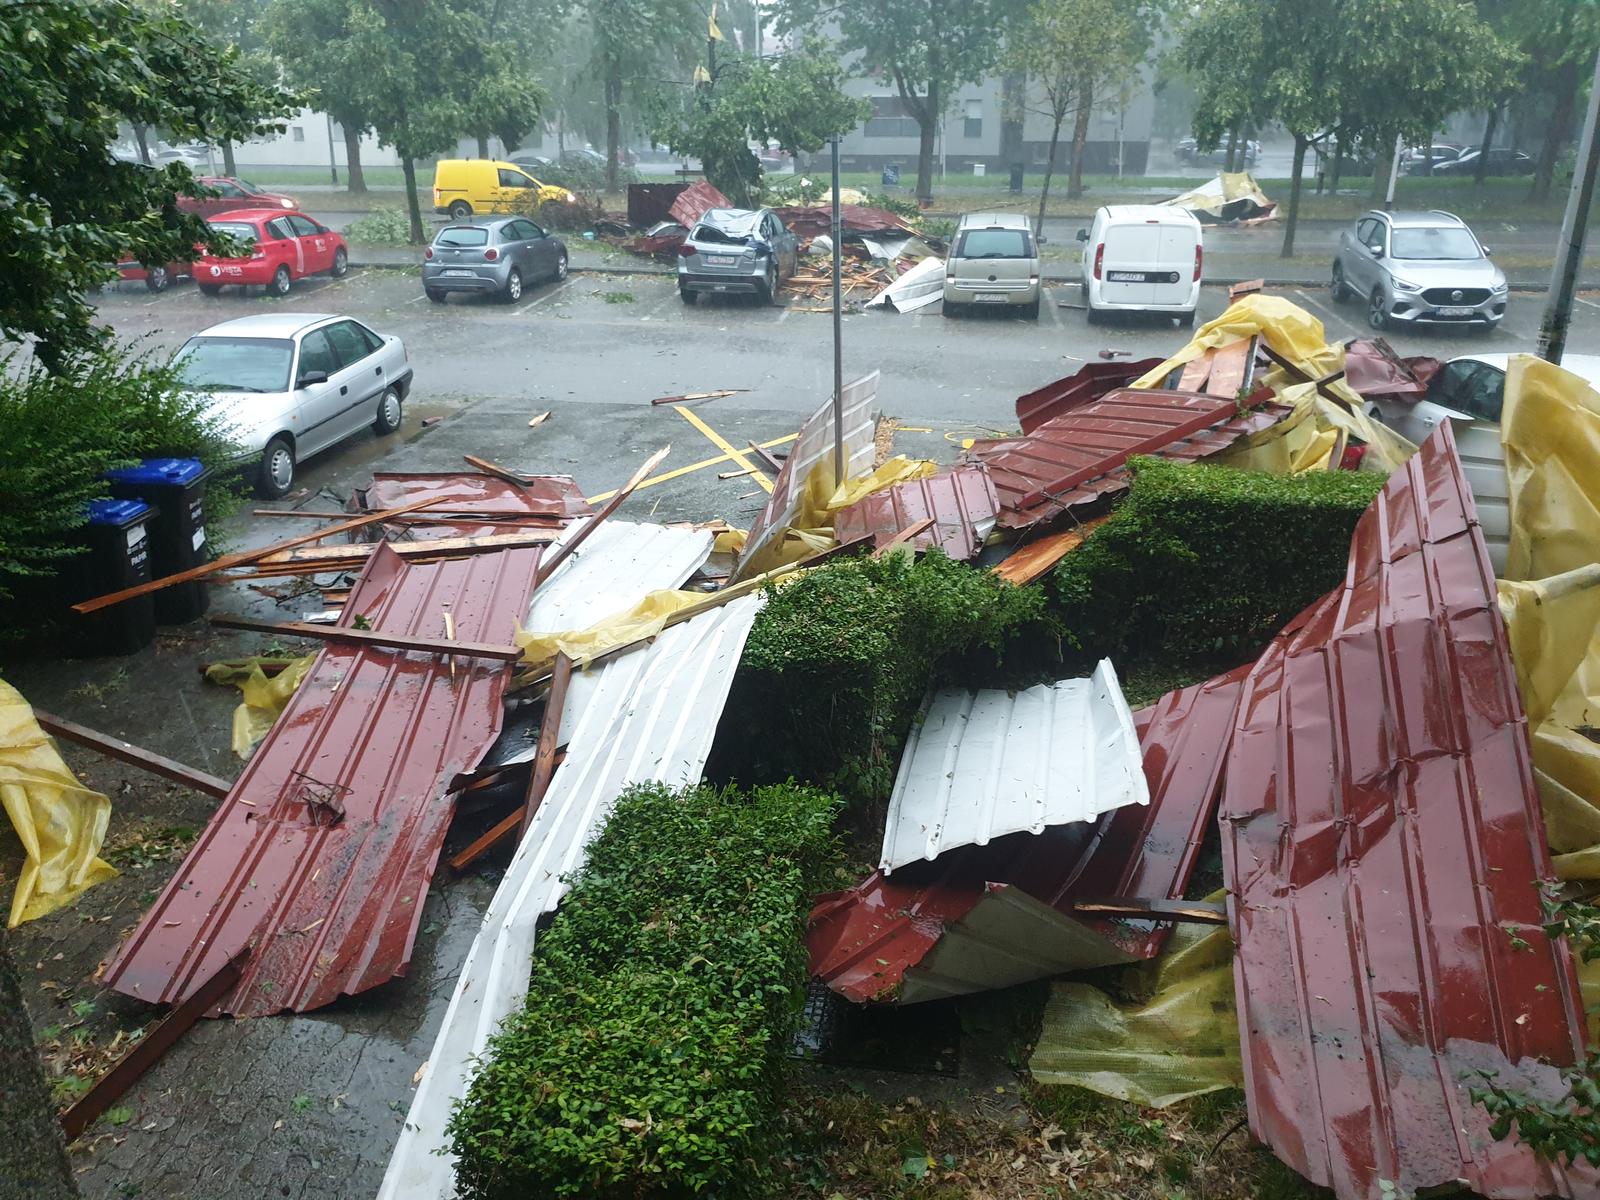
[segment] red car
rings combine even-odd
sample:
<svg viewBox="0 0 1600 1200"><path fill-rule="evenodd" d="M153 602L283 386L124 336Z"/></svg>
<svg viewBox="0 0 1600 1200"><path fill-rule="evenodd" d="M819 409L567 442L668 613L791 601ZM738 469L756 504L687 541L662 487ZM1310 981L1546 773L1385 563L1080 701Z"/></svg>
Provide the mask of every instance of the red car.
<svg viewBox="0 0 1600 1200"><path fill-rule="evenodd" d="M150 292L159 293L164 291L181 276L188 276L192 274L192 265L186 262L180 263L176 262L147 269L133 259L118 261L117 268L120 279L127 281L143 281Z"/></svg>
<svg viewBox="0 0 1600 1200"><path fill-rule="evenodd" d="M240 178L207 176L197 178L197 182L221 194L201 199L183 196L176 199L179 210L207 216L242 209L296 210L299 206L293 198L264 190Z"/></svg>
<svg viewBox="0 0 1600 1200"><path fill-rule="evenodd" d="M253 209L231 212L208 220L209 227L244 241L254 241L254 250L248 258L223 258L204 253L194 264L193 275L202 293L216 295L224 285L265 285L272 294L283 296L289 293L293 280L324 271L341 278L348 270L348 252L343 236L299 212Z"/></svg>

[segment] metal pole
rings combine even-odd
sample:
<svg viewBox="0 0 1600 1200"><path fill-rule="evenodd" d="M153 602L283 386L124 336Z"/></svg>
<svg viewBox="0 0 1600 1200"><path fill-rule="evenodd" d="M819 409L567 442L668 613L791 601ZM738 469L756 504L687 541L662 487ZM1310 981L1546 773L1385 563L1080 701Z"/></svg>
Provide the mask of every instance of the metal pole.
<svg viewBox="0 0 1600 1200"><path fill-rule="evenodd" d="M335 185L339 183L337 170L333 129L331 118L331 114L325 111L325 116L329 153L329 159L331 182Z"/></svg>
<svg viewBox="0 0 1600 1200"><path fill-rule="evenodd" d="M842 394L842 319L841 252L842 230L840 198L840 135L835 134L831 139L832 185L832 229L833 341L833 371L834 381L833 398L835 487L846 480L846 468L843 445L843 430L844 418Z"/></svg>
<svg viewBox="0 0 1600 1200"><path fill-rule="evenodd" d="M1393 211L1399 166L1403 145L1403 135L1397 135L1394 144L1390 172L1386 192L1385 211ZM1340 142L1335 144L1335 156L1343 154L1343 146Z"/></svg>
<svg viewBox="0 0 1600 1200"><path fill-rule="evenodd" d="M1570 321L1573 295L1583 256L1587 227L1596 189L1597 168L1600 164L1600 141L1596 135L1597 120L1600 116L1600 56L1597 56L1594 82L1591 86L1586 118L1575 164L1574 178L1563 220L1547 305L1538 337L1537 354L1558 366L1563 356Z"/></svg>

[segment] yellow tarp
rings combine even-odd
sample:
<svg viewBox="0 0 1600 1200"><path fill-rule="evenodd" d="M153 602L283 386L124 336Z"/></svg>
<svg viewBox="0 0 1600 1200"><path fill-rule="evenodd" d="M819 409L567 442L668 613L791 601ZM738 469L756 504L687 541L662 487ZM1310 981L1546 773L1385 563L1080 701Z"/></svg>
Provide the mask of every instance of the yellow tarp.
<svg viewBox="0 0 1600 1200"><path fill-rule="evenodd" d="M938 472L939 464L929 460L912 460L898 455L887 459L870 473L849 481L837 488L827 502L828 513L835 513L856 503L867 496L891 486L928 477Z"/></svg>
<svg viewBox="0 0 1600 1200"><path fill-rule="evenodd" d="M1120 1004L1089 983L1054 983L1044 1014L1041 1036L1028 1065L1040 1083L1076 1086L1156 1108L1211 1091L1243 1085L1231 963L1233 946L1226 927L1179 925L1158 960L1131 970L1153 974L1151 998L1142 1005Z"/></svg>
<svg viewBox="0 0 1600 1200"><path fill-rule="evenodd" d="M1246 438L1228 450L1205 461L1213 464L1284 474L1327 468L1329 455L1341 430L1369 447L1362 468L1389 474L1415 453L1416 446L1359 409L1352 411L1320 394L1313 384L1297 384L1282 388L1277 400L1294 406L1296 411L1284 421Z"/></svg>
<svg viewBox="0 0 1600 1200"><path fill-rule="evenodd" d="M27 855L13 897L8 923L11 928L70 903L87 888L116 876L116 870L98 857L108 825L111 807L108 797L82 786L62 759L55 746L35 720L30 706L14 688L0 679L0 799Z"/></svg>
<svg viewBox="0 0 1600 1200"><path fill-rule="evenodd" d="M263 739L304 678L316 656L312 653L294 660L275 676L268 677L263 670L260 657L212 664L206 671L206 678L211 682L239 687L243 700L235 710L232 723L231 746L236 755L242 759L247 758L255 745Z"/></svg>
<svg viewBox="0 0 1600 1200"><path fill-rule="evenodd" d="M553 663L558 653L563 653L581 667L600 654L637 640L652 637L661 632L669 616L681 609L707 600L709 594L696 591L660 590L650 593L635 606L584 629L572 631L538 632L516 631L515 642L524 649L524 664L544 668Z"/></svg>

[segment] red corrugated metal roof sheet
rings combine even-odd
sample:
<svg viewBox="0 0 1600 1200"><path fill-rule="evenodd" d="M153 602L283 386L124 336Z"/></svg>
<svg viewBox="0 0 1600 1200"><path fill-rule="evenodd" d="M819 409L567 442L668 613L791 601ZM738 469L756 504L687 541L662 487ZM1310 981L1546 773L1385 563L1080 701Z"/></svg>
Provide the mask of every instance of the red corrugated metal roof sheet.
<svg viewBox="0 0 1600 1200"><path fill-rule="evenodd" d="M1526 728L1487 552L1447 422L1390 481L1356 527L1345 584L1296 618L1263 654L1246 681L1227 764L1221 820L1251 1130L1296 1170L1347 1200L1378 1200L1385 1180L1401 1195L1456 1180L1489 1197L1595 1196L1600 1182L1593 1171L1562 1173L1516 1142L1491 1139L1488 1116L1467 1094L1485 1068L1513 1087L1552 1083L1555 1069L1532 1062L1570 1063L1586 1043L1583 1012L1570 951L1544 937L1537 882L1552 875Z"/></svg>
<svg viewBox="0 0 1600 1200"><path fill-rule="evenodd" d="M725 195L707 181L701 180L688 186L674 199L669 209L669 217L690 230L709 209L734 207Z"/></svg>
<svg viewBox="0 0 1600 1200"><path fill-rule="evenodd" d="M1282 421L1293 409L1269 401L1272 394L1263 388L1241 404L1236 399L1182 392L1121 389L1045 422L1024 437L976 442L968 452L971 459L986 463L1001 503L1000 525L1021 529L1127 490L1125 464L1129 458L1143 453L1183 459L1218 453L1243 437Z"/></svg>
<svg viewBox="0 0 1600 1200"><path fill-rule="evenodd" d="M1135 716L1151 798L1149 806L1130 806L1107 816L1086 844L1046 834L1006 840L943 855L920 875L877 872L852 889L818 899L807 940L813 973L851 1001L890 999L905 993L921 998L1012 983L1091 964L1073 958L1098 947L1107 960L1153 956L1171 927L1141 922L1070 917L1072 899L1080 898L1180 899L1217 798L1221 763L1243 679L1243 670L1170 694ZM967 975L958 985L934 960L943 940L973 920L982 925L990 957L956 955ZM1044 923L1079 934L1064 959L1040 950ZM1005 900L1010 888L1039 903L1018 905Z"/></svg>
<svg viewBox="0 0 1600 1200"><path fill-rule="evenodd" d="M455 805L442 794L446 780L474 766L500 730L507 664L462 658L451 667L438 655L328 644L170 882L107 968L106 985L149 1002L178 1003L249 942L255 947L240 984L219 1010L244 1016L312 1009L386 981L406 969L431 875ZM443 637L443 609L450 606L458 640L509 644L533 587L540 555L534 547L410 566L385 547L374 552L344 608L344 623L362 613L379 632ZM334 791L345 815L336 821L307 805L307 778Z"/></svg>
<svg viewBox="0 0 1600 1200"><path fill-rule="evenodd" d="M425 499L448 500L451 512L513 512L557 526L575 517L591 514L593 510L572 477L555 475L532 477L525 487L486 473L470 472L426 473L383 473L375 473L366 488L357 489L351 503L352 511L374 511L399 507ZM418 539L484 535L516 531L516 526L487 518L480 522L455 519L406 523L403 528Z"/></svg>
<svg viewBox="0 0 1600 1200"><path fill-rule="evenodd" d="M835 515L835 537L842 543L871 533L879 546L891 541L896 534L930 517L936 523L911 541L919 551L938 545L949 558L965 561L975 556L995 524L999 504L986 467L981 464L962 464L925 478L898 484L867 496Z"/></svg>
<svg viewBox="0 0 1600 1200"><path fill-rule="evenodd" d="M1022 433L1030 434L1043 423L1102 396L1113 389L1125 387L1151 370L1161 365L1162 358L1150 358L1136 361L1117 360L1088 363L1077 372L1019 397L1016 402L1016 413Z"/></svg>

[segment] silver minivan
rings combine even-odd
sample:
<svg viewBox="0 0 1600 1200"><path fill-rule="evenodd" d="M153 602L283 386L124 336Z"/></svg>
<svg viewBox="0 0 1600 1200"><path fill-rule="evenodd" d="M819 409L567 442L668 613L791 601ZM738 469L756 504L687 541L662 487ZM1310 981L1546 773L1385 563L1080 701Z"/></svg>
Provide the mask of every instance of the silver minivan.
<svg viewBox="0 0 1600 1200"><path fill-rule="evenodd" d="M962 215L947 257L942 309L945 317L955 317L970 306L1022 308L1024 317L1037 318L1041 302L1041 260L1029 219L1021 213L982 212Z"/></svg>

